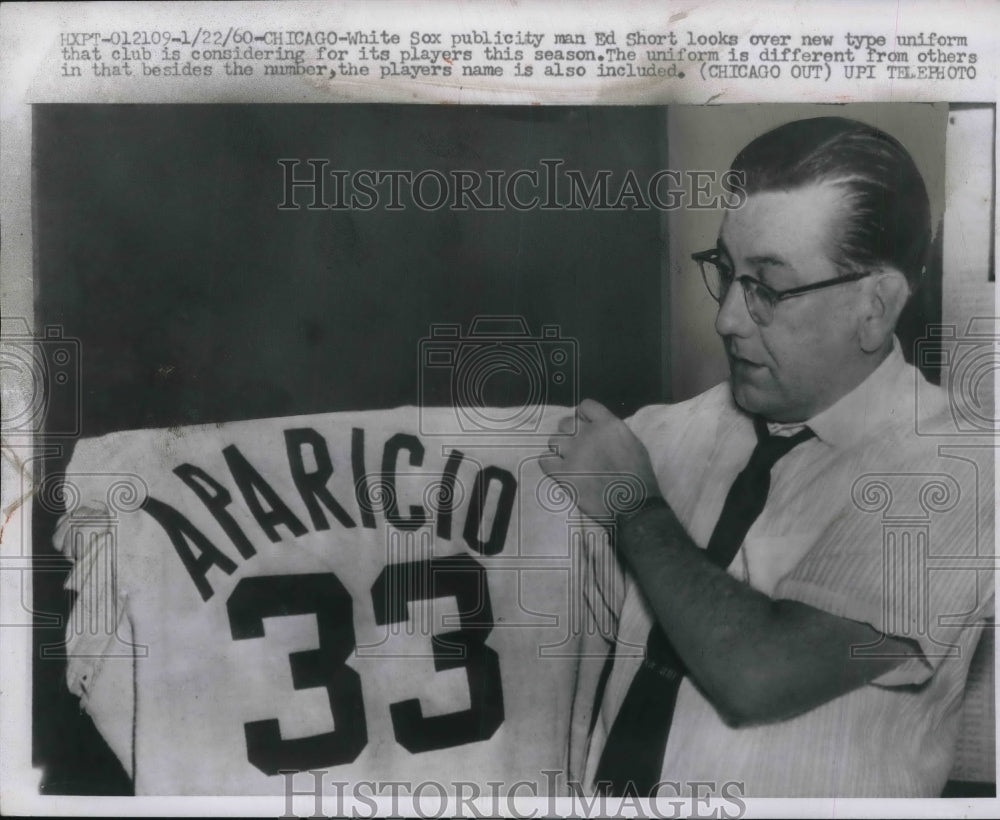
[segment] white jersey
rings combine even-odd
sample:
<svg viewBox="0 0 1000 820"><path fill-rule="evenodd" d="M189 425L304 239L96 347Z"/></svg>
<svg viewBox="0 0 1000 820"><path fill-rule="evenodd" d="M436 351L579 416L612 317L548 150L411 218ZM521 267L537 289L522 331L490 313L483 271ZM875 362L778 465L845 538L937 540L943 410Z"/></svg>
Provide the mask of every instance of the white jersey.
<svg viewBox="0 0 1000 820"><path fill-rule="evenodd" d="M540 471L539 458L548 454L545 436L481 439L436 434L454 425L453 411L404 408L117 433L79 442L67 473L68 507L57 533L57 545L76 561L68 586L78 593L68 630L69 684L133 779L137 794L284 794L284 771L325 770L338 781L538 782L564 765L579 629L579 553L572 542L594 538L596 524L574 517L571 504Z"/></svg>

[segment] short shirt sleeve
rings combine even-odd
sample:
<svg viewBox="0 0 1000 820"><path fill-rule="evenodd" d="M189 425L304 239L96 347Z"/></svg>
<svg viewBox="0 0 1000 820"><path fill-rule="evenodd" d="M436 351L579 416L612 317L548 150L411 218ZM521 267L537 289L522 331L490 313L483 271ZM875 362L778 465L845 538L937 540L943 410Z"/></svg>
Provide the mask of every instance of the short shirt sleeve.
<svg viewBox="0 0 1000 820"><path fill-rule="evenodd" d="M910 657L872 682L880 686L918 685L929 678L944 660L971 652L983 620L992 616L994 602L992 481L966 463L938 459L932 466L862 474L852 483L850 500L802 559L776 586L774 597L799 601L839 616L869 624L878 632L913 641L920 647L922 657ZM856 649L860 654L885 652L876 644Z"/></svg>

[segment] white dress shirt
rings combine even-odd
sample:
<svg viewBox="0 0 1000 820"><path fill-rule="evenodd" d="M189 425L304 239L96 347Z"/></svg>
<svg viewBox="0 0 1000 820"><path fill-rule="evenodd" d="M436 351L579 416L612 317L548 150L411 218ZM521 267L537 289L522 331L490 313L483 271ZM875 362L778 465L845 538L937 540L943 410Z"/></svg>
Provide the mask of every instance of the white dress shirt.
<svg viewBox="0 0 1000 820"><path fill-rule="evenodd" d="M873 682L789 720L744 728L728 727L689 677L681 683L661 776L689 795L693 782L739 782L748 797L937 796L950 770L968 666L984 621L993 611L993 448L941 448L969 440L919 434L930 427L946 429L950 418L945 393L922 382L920 409L916 409L918 371L904 362L897 341L891 354L862 385L807 422L816 435L776 462L766 506L730 566L728 572L771 597L799 601L918 643L924 656L905 660ZM728 490L757 443L751 418L737 407L725 382L688 402L642 408L628 423L649 451L662 492L695 543L704 549L719 516ZM608 624L606 638L615 642L615 662L590 734L595 675L580 674L569 773L590 791L604 742L641 660L652 617L636 581L608 556L592 556L592 577L587 598L594 624Z"/></svg>

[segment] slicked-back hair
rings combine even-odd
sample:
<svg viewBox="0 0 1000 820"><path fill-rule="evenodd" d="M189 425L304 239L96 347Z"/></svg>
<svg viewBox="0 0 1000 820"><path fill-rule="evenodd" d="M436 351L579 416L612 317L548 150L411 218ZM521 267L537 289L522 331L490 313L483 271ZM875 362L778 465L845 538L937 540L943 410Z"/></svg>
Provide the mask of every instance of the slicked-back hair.
<svg viewBox="0 0 1000 820"><path fill-rule="evenodd" d="M791 191L815 184L832 185L843 191L843 207L840 225L831 228L831 260L846 272L889 265L903 273L913 291L920 282L931 241L930 208L925 184L911 156L895 138L865 123L838 117L821 117L794 121L778 127L753 140L736 157L731 168L744 174L744 189L748 196L762 192Z"/></svg>

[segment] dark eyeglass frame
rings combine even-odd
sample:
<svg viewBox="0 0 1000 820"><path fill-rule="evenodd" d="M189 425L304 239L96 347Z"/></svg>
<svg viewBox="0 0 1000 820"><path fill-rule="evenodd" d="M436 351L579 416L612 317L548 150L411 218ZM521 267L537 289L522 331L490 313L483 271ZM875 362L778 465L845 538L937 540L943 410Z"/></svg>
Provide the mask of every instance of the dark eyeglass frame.
<svg viewBox="0 0 1000 820"><path fill-rule="evenodd" d="M743 290L748 311L756 324L767 325L772 321L774 308L779 302L818 290L846 283L857 281L872 275L873 271L869 270L845 275L780 291L774 289L757 279L746 275L735 277L725 286L722 294L718 296L713 292L706 269L706 263L713 264L717 268L722 255L717 247L703 251L693 253L691 258L699 265L703 280L710 294L717 303L721 304L733 282L739 282ZM750 303L750 288L754 289L757 294L765 300L771 315L766 320L756 315Z"/></svg>

